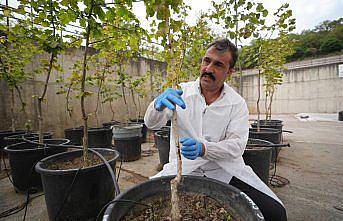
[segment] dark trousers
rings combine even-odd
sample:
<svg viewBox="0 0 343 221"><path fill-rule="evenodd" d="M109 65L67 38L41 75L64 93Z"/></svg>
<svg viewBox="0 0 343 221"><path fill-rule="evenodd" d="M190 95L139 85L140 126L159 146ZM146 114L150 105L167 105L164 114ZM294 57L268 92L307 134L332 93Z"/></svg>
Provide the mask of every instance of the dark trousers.
<svg viewBox="0 0 343 221"><path fill-rule="evenodd" d="M233 177L229 183L231 185L239 189L250 197L259 208L263 215L266 221L287 221L287 217L285 208L278 202L274 199L242 181L235 177Z"/></svg>

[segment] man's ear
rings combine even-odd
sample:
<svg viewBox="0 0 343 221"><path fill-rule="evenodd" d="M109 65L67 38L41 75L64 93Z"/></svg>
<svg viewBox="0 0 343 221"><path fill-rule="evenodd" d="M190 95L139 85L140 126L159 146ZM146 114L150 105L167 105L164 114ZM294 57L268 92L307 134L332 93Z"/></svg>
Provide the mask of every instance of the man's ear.
<svg viewBox="0 0 343 221"><path fill-rule="evenodd" d="M227 73L227 77L231 76L235 71L235 69L233 68L229 68L228 72Z"/></svg>

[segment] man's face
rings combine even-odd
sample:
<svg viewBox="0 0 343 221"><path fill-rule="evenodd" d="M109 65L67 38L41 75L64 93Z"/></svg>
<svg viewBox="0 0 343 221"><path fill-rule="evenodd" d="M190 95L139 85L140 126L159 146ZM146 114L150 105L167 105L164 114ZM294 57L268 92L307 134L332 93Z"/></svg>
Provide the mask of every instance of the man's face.
<svg viewBox="0 0 343 221"><path fill-rule="evenodd" d="M232 58L231 53L227 51L225 52L218 52L214 47L210 47L206 52L204 57L203 57L201 66L200 71L200 82L202 90L211 91L216 91L222 87L226 79L232 72L232 68L230 68L230 62Z"/></svg>

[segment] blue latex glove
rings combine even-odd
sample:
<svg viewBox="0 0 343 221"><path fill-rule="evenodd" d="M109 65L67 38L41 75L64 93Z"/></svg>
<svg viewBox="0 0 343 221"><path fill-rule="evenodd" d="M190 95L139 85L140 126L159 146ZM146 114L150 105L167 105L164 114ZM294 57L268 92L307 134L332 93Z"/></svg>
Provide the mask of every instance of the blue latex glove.
<svg viewBox="0 0 343 221"><path fill-rule="evenodd" d="M180 143L182 144L181 149L181 154L188 159L193 160L202 155L202 143L201 143L197 141L192 138L186 137L184 137L180 139Z"/></svg>
<svg viewBox="0 0 343 221"><path fill-rule="evenodd" d="M186 106L184 102L180 96L181 96L183 92L181 90L177 90L169 88L161 94L156 98L155 105L155 109L159 111L161 111L166 107L171 110L175 110L175 105L177 105L184 109L186 108Z"/></svg>

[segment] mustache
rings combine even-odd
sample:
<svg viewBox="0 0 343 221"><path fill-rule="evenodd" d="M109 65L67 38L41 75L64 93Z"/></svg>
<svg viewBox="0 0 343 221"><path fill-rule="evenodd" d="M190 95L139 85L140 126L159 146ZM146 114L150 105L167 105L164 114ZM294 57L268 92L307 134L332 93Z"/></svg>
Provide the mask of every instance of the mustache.
<svg viewBox="0 0 343 221"><path fill-rule="evenodd" d="M201 74L201 77L207 76L211 78L211 79L215 81L216 79L213 73L209 72L205 72Z"/></svg>

